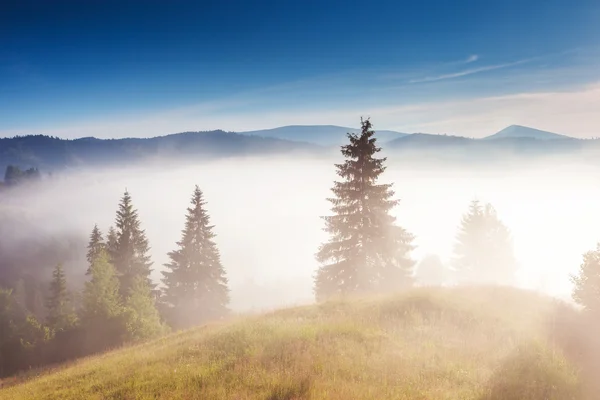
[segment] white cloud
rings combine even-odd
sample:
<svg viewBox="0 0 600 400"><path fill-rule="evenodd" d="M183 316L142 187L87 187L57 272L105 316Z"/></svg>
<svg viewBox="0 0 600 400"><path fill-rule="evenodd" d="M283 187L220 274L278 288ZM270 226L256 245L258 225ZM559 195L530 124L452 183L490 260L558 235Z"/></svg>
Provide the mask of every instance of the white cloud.
<svg viewBox="0 0 600 400"><path fill-rule="evenodd" d="M461 77L478 73L488 71L501 69L510 67L525 63L531 61L531 59L526 59L518 61L509 63L495 65L491 65L478 68L469 69L453 73L444 74L422 78L409 80L409 83L417 83L430 82ZM468 63L473 61L469 61L470 57L466 62ZM478 57L476 56L470 56L473 57Z"/></svg>
<svg viewBox="0 0 600 400"><path fill-rule="evenodd" d="M480 57L476 54L472 55L470 55L465 61L465 63L471 63L477 61L479 58Z"/></svg>
<svg viewBox="0 0 600 400"><path fill-rule="evenodd" d="M395 126L415 131L455 133L468 136L479 137L487 135L512 124L518 124L583 138L600 137L600 116L597 112L600 107L600 82L577 90L570 91L529 93L432 104L426 106L424 110L410 115L414 122Z"/></svg>

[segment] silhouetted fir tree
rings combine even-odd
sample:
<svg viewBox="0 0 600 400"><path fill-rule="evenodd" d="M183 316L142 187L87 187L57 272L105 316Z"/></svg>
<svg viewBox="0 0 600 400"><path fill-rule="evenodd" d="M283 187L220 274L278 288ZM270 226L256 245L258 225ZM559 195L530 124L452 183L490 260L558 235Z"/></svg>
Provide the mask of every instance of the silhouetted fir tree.
<svg viewBox="0 0 600 400"><path fill-rule="evenodd" d="M187 208L186 221L181 240L177 243L178 249L167 254L171 261L165 265L163 296L164 300L171 308L170 316L175 326L182 326L198 324L204 321L222 317L228 312L229 295L228 282L214 238L213 225L210 225L210 218L204 207L205 203L201 190L196 185L191 201L191 207Z"/></svg>
<svg viewBox="0 0 600 400"><path fill-rule="evenodd" d="M575 302L584 307L585 310L596 317L600 316L600 243L598 243L595 250L586 252L583 256L583 261L580 267L578 275L572 275L571 280L574 285L572 296Z"/></svg>
<svg viewBox="0 0 600 400"><path fill-rule="evenodd" d="M489 204L482 206L479 201L475 200L470 203L468 212L462 218L454 249L454 268L457 281L463 283L492 283L506 285L513 284L516 278L517 264L514 254L510 232L498 217L495 209Z"/></svg>
<svg viewBox="0 0 600 400"><path fill-rule="evenodd" d="M135 340L150 338L159 335L165 331L165 327L162 325L148 281L144 277L135 276L130 289L130 293L126 300L124 312L125 323L128 339Z"/></svg>
<svg viewBox="0 0 600 400"><path fill-rule="evenodd" d="M4 179L4 183L8 186L12 186L20 184L29 181L33 181L41 179L41 174L37 168L30 168L26 170L21 170L18 166L8 165L6 169Z"/></svg>
<svg viewBox="0 0 600 400"><path fill-rule="evenodd" d="M315 294L318 300L325 299L333 295L395 290L412 285L412 273L415 262L410 258L410 253L413 249L413 235L395 224L396 218L389 214L390 210L398 204L399 200L393 200L394 193L391 189L392 184L377 184L378 177L385 171L384 163L387 158L375 158L374 155L381 150L375 143L374 133L370 121L361 119L361 134L348 133L350 144L342 146L341 152L347 160L342 164L336 164L338 175L343 178L343 182L335 182L332 190L335 196L327 200L332 203L333 216L323 217L326 223L325 231L331 235L329 242L321 245L316 257L322 265L317 272L315 279Z"/></svg>
<svg viewBox="0 0 600 400"><path fill-rule="evenodd" d="M130 193L126 190L120 202L116 217L117 237L114 253L111 257L118 274L120 282L120 292L123 299L126 299L132 286L134 279L139 276L147 279L152 290L156 286L151 283L150 276L152 263L148 254L149 250L149 244L145 235L145 231L141 229L139 220L137 210L133 208Z"/></svg>
<svg viewBox="0 0 600 400"><path fill-rule="evenodd" d="M67 286L66 277L62 265L58 264L53 272L53 277L50 284L49 296L46 301L47 315L46 319L48 327L56 331L65 330L74 326L76 322L76 316L70 298Z"/></svg>
<svg viewBox="0 0 600 400"><path fill-rule="evenodd" d="M83 291L82 302L81 319L83 323L89 325L102 324L118 316L122 313L122 307L119 295L119 283L114 266L109 262L108 257L105 251L101 251L99 255L94 259L90 269L90 273L91 279L86 283Z"/></svg>
<svg viewBox="0 0 600 400"><path fill-rule="evenodd" d="M90 235L90 240L87 249L88 249L87 253L88 269L85 275L89 275L91 266L93 262L98 256L102 250L104 250L106 246L103 240L102 234L96 223Z"/></svg>

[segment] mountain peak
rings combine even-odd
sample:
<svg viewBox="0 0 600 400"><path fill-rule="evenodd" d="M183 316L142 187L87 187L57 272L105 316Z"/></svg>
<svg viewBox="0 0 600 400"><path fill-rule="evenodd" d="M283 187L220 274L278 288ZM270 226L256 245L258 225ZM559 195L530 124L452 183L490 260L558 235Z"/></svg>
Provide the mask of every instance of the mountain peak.
<svg viewBox="0 0 600 400"><path fill-rule="evenodd" d="M531 138L541 140L570 139L572 139L571 137L551 132L541 130L520 125L511 125L490 136L482 138L486 140L493 139L520 138Z"/></svg>

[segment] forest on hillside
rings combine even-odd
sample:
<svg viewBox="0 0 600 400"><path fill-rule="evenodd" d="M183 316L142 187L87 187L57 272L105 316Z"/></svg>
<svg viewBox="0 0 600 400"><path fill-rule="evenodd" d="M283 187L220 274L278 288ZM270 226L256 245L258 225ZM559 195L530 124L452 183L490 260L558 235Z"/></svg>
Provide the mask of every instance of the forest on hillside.
<svg viewBox="0 0 600 400"><path fill-rule="evenodd" d="M123 191L111 226L99 226L96 221L87 221L90 227L86 253L83 283L73 282L65 269L68 248L76 243L50 245L38 259L46 261L51 258L56 260L50 280L43 280L15 262L15 255L8 253L0 246L0 376L10 375L22 370L66 361L121 345L160 336L170 331L182 329L225 318L230 314L230 294L228 266L223 263L210 213L210 203L197 185L192 191L188 207L181 211L185 218L180 237L172 240L172 250L167 254L168 262L159 267L153 264L152 248L135 205L135 193ZM492 204L474 200L467 205L456 235L452 263L448 266L433 254L418 261L413 256L415 235L403 227L391 213L400 204L392 183L385 183L386 157L376 157L380 150L370 120L361 120L361 133L348 133L348 143L340 149L345 162L333 165L339 178L331 188L331 214L322 217L328 239L315 251L318 268L315 272L313 289L315 301L321 302L336 298L398 292L420 285L515 284L518 267L509 228L503 222ZM597 317L600 307L600 247L585 254L579 274L573 277L573 298L590 315ZM6 170L4 190L25 183L35 185L41 174L35 169L23 171L12 166ZM163 272L161 281L152 280L150 273L157 268ZM68 210L56 210L68 218Z"/></svg>

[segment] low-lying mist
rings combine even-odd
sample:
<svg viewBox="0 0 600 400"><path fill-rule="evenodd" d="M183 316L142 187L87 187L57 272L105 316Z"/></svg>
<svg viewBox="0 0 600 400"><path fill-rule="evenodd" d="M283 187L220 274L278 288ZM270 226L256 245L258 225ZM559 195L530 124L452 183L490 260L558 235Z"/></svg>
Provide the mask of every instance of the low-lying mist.
<svg viewBox="0 0 600 400"><path fill-rule="evenodd" d="M185 213L195 184L199 185L204 193L222 257L229 278L233 310L261 309L313 301L312 277L317 266L314 255L320 243L327 239L320 216L329 214L330 187L337 177L333 163L341 161L341 156L332 159L275 158L224 160L200 164L175 164L168 162L117 168L83 169L57 174L38 185L11 189L2 194L2 209L5 213L0 228L0 249L4 258L28 259L27 242L54 239L74 253L64 261L41 256L40 264L67 263L73 283L82 283L86 269L85 254L88 235L96 222L105 234L114 221L118 203L125 190L129 190L150 243L154 266L153 278L159 280L167 252L173 250L183 227ZM521 267L519 281L521 286L541 290L560 297L568 297L571 287L569 275L577 270L583 252L593 248L600 237L600 221L598 167L587 166L574 160L557 164L550 160L533 168L512 163L509 168L499 166L483 170L469 165L431 165L425 168L399 162L391 155L381 183L392 182L401 204L394 210L398 223L416 235L414 257L417 261L427 254L437 254L449 265L457 228L469 202L475 198L492 204L513 235L515 253ZM49 274L53 265L39 265L40 274ZM23 209L28 223L23 222Z"/></svg>

